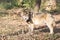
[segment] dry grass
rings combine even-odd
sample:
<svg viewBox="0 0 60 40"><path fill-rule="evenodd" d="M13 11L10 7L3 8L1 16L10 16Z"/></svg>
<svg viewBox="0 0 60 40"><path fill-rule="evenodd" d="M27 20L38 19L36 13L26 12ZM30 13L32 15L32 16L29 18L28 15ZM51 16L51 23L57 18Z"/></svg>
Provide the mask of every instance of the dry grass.
<svg viewBox="0 0 60 40"><path fill-rule="evenodd" d="M60 34L59 36L60 32L59 29L60 31L60 26L59 28L60 24L60 22L57 23L57 27L53 30L56 32L54 35L49 35L48 32L49 32L48 28L46 29L38 30L34 30L34 32L32 33L28 33L29 31L28 25L26 23L20 16L14 16L16 17L12 16L14 15L10 16L7 15L2 17L0 15L0 40L60 40ZM55 15L54 17L60 20L59 18L60 16ZM56 28L57 28L57 29L56 30ZM58 24L59 24L59 25L58 25Z"/></svg>

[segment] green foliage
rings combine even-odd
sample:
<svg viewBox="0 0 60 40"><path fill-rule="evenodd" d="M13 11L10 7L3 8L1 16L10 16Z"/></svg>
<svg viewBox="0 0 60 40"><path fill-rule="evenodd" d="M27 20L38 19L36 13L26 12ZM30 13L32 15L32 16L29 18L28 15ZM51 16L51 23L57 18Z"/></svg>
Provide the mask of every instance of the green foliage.
<svg viewBox="0 0 60 40"><path fill-rule="evenodd" d="M0 5L1 10L2 8L6 9L10 9L14 7L19 7L21 5L18 5L18 0L4 0L6 1L2 1L1 0Z"/></svg>
<svg viewBox="0 0 60 40"><path fill-rule="evenodd" d="M1 1L0 2L0 8L10 9L16 7L24 6L26 8L34 8L34 4L35 0L21 0L23 1L19 0L4 0L6 1L3 0Z"/></svg>
<svg viewBox="0 0 60 40"><path fill-rule="evenodd" d="M5 9L9 9L17 7L22 7L27 8L31 9L29 8L34 8L35 2L35 0L1 0L0 3L0 9L3 9L1 8ZM57 0L57 10L60 10L60 0ZM46 1L42 0L40 11L41 10L44 8L44 2Z"/></svg>
<svg viewBox="0 0 60 40"><path fill-rule="evenodd" d="M23 0L23 6L26 8L34 8L34 6L35 0Z"/></svg>

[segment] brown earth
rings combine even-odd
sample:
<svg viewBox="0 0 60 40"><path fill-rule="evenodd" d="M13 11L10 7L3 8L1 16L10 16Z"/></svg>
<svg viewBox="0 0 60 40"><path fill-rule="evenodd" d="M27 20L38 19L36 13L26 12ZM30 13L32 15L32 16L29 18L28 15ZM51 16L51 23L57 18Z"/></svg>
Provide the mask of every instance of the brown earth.
<svg viewBox="0 0 60 40"><path fill-rule="evenodd" d="M15 16L8 16L0 17L0 40L60 40L60 14L56 14L58 15L53 15L55 19L56 23L56 27L54 29L55 34L51 35L49 35L49 29L47 27L45 28L40 29L42 30L38 29L36 30L35 28L33 33L27 33L29 32L29 28L26 26L28 26L26 22L19 16L13 17Z"/></svg>

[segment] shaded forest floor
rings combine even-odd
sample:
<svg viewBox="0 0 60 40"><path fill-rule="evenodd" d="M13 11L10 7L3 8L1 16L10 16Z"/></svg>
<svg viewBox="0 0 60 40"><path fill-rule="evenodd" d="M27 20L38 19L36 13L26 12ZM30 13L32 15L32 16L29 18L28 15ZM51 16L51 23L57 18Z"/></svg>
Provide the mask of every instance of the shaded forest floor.
<svg viewBox="0 0 60 40"><path fill-rule="evenodd" d="M44 28L41 29L43 30L38 30L40 29L36 30L34 28L34 32L29 34L28 32L28 28L26 24L25 26L25 23L21 17L19 16L13 17L15 16L8 16L8 15L1 17L0 15L0 40L3 40L1 39L6 40L60 40L60 14L56 14L58 15L53 15L55 18L56 23L57 23L55 28L54 29L55 34L53 35L49 35L49 29L47 28L42 29Z"/></svg>

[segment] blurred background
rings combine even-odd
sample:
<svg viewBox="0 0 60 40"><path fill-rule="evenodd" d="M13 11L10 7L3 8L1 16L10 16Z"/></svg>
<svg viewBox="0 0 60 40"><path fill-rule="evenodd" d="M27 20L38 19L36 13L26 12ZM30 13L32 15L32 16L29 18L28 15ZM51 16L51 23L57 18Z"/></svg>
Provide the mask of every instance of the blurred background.
<svg viewBox="0 0 60 40"><path fill-rule="evenodd" d="M34 5L36 0L0 0L0 9L11 9L16 7L20 8L19 7L31 8L34 8ZM57 10L59 10L60 8L60 0L55 0L57 3ZM40 8L43 8L44 4L47 3L45 2L49 0L43 0L41 1L41 5L42 7Z"/></svg>

